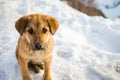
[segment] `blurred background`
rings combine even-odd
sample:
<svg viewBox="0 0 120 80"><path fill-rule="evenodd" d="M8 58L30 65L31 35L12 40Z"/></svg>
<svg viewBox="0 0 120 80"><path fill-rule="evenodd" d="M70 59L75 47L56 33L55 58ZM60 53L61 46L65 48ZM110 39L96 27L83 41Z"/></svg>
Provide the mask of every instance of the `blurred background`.
<svg viewBox="0 0 120 80"><path fill-rule="evenodd" d="M116 18L120 18L120 9L119 11L120 7L120 0L105 0L107 1L101 0L60 0L63 2L66 4L67 4L72 7L90 16L101 16L105 18L115 19Z"/></svg>

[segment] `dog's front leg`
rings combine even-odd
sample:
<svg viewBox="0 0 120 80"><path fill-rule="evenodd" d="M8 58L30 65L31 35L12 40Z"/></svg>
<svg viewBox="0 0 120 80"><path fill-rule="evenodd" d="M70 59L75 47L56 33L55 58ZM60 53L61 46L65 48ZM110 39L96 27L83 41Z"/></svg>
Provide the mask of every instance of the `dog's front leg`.
<svg viewBox="0 0 120 80"><path fill-rule="evenodd" d="M45 61L45 69L44 76L44 80L52 80L51 73L51 65L52 57L49 57L51 58L47 58L49 59Z"/></svg>
<svg viewBox="0 0 120 80"><path fill-rule="evenodd" d="M19 63L22 76L22 79L25 80L31 80L28 68L28 61L20 57L18 57L18 61Z"/></svg>

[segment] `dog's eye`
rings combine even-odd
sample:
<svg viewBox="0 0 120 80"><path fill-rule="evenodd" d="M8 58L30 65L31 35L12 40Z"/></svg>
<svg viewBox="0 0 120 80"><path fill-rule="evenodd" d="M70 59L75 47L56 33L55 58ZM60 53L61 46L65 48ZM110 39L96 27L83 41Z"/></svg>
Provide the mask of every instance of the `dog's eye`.
<svg viewBox="0 0 120 80"><path fill-rule="evenodd" d="M29 29L28 31L31 35L32 34L34 33L33 29Z"/></svg>
<svg viewBox="0 0 120 80"><path fill-rule="evenodd" d="M42 31L44 33L48 32L47 31L47 29L43 28Z"/></svg>

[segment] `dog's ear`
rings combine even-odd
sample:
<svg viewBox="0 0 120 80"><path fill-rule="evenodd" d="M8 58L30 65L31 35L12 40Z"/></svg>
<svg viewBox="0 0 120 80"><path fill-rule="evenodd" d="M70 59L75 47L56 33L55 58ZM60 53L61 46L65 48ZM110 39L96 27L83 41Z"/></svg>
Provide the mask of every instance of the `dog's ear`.
<svg viewBox="0 0 120 80"><path fill-rule="evenodd" d="M15 26L17 30L20 34L21 35L22 35L27 23L27 16L24 16L20 18L16 21Z"/></svg>
<svg viewBox="0 0 120 80"><path fill-rule="evenodd" d="M50 16L46 16L47 18L48 25L50 29L51 34L54 35L57 30L59 26L59 25L58 21L54 18Z"/></svg>

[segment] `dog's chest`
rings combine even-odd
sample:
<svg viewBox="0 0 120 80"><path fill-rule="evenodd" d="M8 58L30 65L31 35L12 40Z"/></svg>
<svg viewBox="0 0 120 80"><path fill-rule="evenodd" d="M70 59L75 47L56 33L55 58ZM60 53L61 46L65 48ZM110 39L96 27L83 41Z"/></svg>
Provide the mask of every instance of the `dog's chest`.
<svg viewBox="0 0 120 80"><path fill-rule="evenodd" d="M45 51L33 51L35 52L31 52L29 56L30 59L35 63L37 63L43 61L49 57L50 56L51 56L50 52L49 54Z"/></svg>
<svg viewBox="0 0 120 80"><path fill-rule="evenodd" d="M33 52L34 51L30 52L29 57L33 60L43 60L49 57L51 54L46 51L35 51Z"/></svg>
<svg viewBox="0 0 120 80"><path fill-rule="evenodd" d="M40 58L44 57L46 52L44 51L30 51L28 54L31 59L34 58Z"/></svg>

